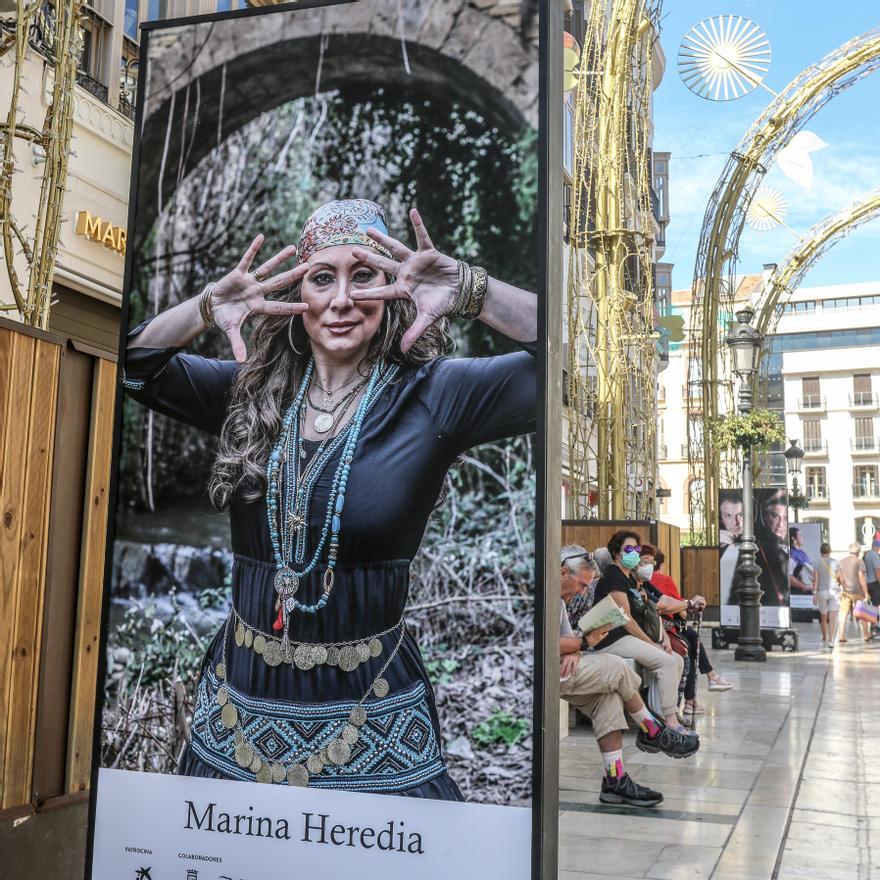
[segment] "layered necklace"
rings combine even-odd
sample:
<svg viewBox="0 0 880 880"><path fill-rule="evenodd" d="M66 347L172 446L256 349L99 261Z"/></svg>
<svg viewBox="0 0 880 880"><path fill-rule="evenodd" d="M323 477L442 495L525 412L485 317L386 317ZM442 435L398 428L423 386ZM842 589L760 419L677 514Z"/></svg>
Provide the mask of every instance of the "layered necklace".
<svg viewBox="0 0 880 880"><path fill-rule="evenodd" d="M387 367L381 361L373 367L357 410L343 430L331 437L331 429L336 427L360 388L355 389L342 399L348 398L345 408L339 405L323 440L308 465L303 470L302 462L306 455L304 433L309 389L314 373L314 361L310 360L295 398L284 414L278 438L271 452L267 469L267 515L276 571L274 579L278 617L273 627L283 631L279 647L282 661L289 662L291 651L289 636L290 615L295 611L314 615L325 607L331 596L339 547L345 496L351 465L366 415L398 370L394 365ZM319 541L309 557L307 543L312 497L319 477L331 459L341 448L341 455L332 479ZM296 596L301 580L317 568L327 547L327 562L324 570L322 594L315 604L300 603Z"/></svg>

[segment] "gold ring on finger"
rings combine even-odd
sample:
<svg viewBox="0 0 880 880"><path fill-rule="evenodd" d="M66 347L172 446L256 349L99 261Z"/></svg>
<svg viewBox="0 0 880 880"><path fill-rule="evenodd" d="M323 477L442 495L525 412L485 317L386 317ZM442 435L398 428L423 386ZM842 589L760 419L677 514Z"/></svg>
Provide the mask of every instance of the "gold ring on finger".
<svg viewBox="0 0 880 880"><path fill-rule="evenodd" d="M257 281L261 283L266 279L267 273L261 269L259 269L254 272L254 276Z"/></svg>

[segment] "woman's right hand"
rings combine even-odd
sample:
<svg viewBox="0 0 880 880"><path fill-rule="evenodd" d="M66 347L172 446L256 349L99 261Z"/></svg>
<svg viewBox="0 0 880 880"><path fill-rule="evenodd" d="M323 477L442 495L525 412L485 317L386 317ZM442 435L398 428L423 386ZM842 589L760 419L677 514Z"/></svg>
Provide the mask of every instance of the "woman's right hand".
<svg viewBox="0 0 880 880"><path fill-rule="evenodd" d="M234 269L214 284L211 300L214 321L229 339L235 359L239 362L245 362L247 354L241 331L243 325L251 316L261 314L281 316L294 316L308 310L307 304L280 301L265 298L294 284L308 272L308 265L304 263L290 270L273 275L278 266L297 253L295 246L288 246L267 260L252 272L251 266L264 240L264 236L260 234L255 239Z"/></svg>

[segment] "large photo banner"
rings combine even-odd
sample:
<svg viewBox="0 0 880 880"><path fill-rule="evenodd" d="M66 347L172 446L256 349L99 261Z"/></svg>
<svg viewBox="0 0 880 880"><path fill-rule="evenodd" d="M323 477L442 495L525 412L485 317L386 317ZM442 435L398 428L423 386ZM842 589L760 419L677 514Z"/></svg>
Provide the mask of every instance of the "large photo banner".
<svg viewBox="0 0 880 880"><path fill-rule="evenodd" d="M820 523L807 522L789 525L789 542L790 546L789 565L790 605L792 609L811 611L815 610L814 597L818 588L818 568L821 564L821 553L822 535Z"/></svg>
<svg viewBox="0 0 880 880"><path fill-rule="evenodd" d="M753 490L753 532L757 543L756 562L760 570L758 579L762 593L760 615L761 628L786 628L790 626L789 532L788 521L787 490L780 488L762 488ZM743 498L741 489L724 489L719 492L720 563L721 625L739 626L740 618L738 605L740 546L743 533Z"/></svg>
<svg viewBox="0 0 880 880"><path fill-rule="evenodd" d="M140 122L130 217L123 411L117 446L117 485L98 739L91 877L251 877L290 867L390 877L531 877L534 689L542 674L535 661L535 542L537 377L537 41L530 23L496 18L468 5L363 0L164 23L142 32Z"/></svg>

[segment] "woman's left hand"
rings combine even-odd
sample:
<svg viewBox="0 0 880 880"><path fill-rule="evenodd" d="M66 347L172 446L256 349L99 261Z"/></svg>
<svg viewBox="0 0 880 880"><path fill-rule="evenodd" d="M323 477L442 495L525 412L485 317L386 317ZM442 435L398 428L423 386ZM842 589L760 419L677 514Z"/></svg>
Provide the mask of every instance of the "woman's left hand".
<svg viewBox="0 0 880 880"><path fill-rule="evenodd" d="M370 267L396 277L395 282L380 287L351 291L350 298L357 301L409 299L416 305L417 316L402 338L401 349L405 354L417 339L435 322L450 313L459 293L459 276L458 261L439 252L433 245L417 209L411 209L409 214L418 247L414 252L401 242L372 228L368 230L369 236L388 250L395 259L389 259L367 248L355 247L353 251L354 256Z"/></svg>

